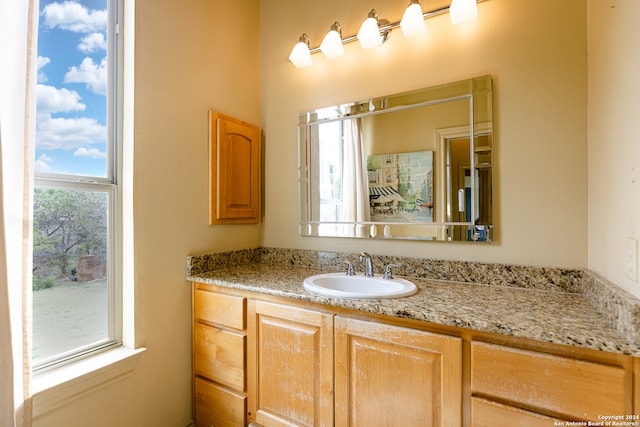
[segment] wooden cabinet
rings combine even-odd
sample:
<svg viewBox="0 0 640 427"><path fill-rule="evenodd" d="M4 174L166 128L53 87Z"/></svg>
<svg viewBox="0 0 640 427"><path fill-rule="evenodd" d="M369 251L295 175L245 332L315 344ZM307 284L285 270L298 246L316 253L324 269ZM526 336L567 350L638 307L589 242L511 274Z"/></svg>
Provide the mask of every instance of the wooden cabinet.
<svg viewBox="0 0 640 427"><path fill-rule="evenodd" d="M249 334L250 338L249 355L249 388L251 420L263 426L333 426L333 315L290 306L258 301L250 303Z"/></svg>
<svg viewBox="0 0 640 427"><path fill-rule="evenodd" d="M630 415L639 413L640 358L548 344L455 328L425 326L415 322L358 313L290 300L193 283L193 356L194 410L197 426L245 426L249 423L266 427L299 426L365 426L376 425L505 427L510 426L551 425L565 421L598 421L598 415Z"/></svg>
<svg viewBox="0 0 640 427"><path fill-rule="evenodd" d="M210 148L209 170L210 190L209 213L209 224L230 224L253 223L259 222L260 162L260 132L257 126L224 115L214 111L209 111L209 130Z"/></svg>
<svg viewBox="0 0 640 427"><path fill-rule="evenodd" d="M459 427L461 420L461 357L462 339L373 322L357 320L290 306L256 301L250 303L248 333L250 338L248 371L249 375L249 406L252 420L263 426L359 426L382 425L440 426Z"/></svg>
<svg viewBox="0 0 640 427"><path fill-rule="evenodd" d="M462 378L462 340L458 338L374 322L357 320L337 316L335 320L335 376L336 426L442 426L457 427L461 426Z"/></svg>
<svg viewBox="0 0 640 427"><path fill-rule="evenodd" d="M203 285L194 284L193 291L192 361L193 371L194 413L197 427L219 426L230 427L245 426L247 402L246 391L246 333L245 329L246 305L246 298L212 292Z"/></svg>
<svg viewBox="0 0 640 427"><path fill-rule="evenodd" d="M491 419L488 414L492 414L501 419L515 421L533 417L536 413L565 420L598 421L598 416L606 414L633 414L631 380L631 373L622 367L567 357L518 349L510 347L474 341L471 345L471 391L473 395L472 402L472 425L495 425L485 421ZM525 425L520 422L510 425ZM503 403L498 405L491 401Z"/></svg>

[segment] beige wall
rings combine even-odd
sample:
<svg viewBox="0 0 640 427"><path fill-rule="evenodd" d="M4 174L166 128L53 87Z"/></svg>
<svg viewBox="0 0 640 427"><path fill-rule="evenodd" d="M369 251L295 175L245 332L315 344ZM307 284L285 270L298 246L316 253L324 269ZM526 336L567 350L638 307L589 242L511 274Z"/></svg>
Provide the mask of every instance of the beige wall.
<svg viewBox="0 0 640 427"><path fill-rule="evenodd" d="M640 16L640 3L636 0L589 0L589 110L588 114L589 200L589 268L636 295L640 298L640 285L627 278L625 274L626 242L629 237L640 241L640 87L638 80L640 73L640 28L637 21Z"/></svg>
<svg viewBox="0 0 640 427"><path fill-rule="evenodd" d="M364 128L372 132L362 132L365 143L365 155L375 155L429 150L434 152L437 148L435 135L437 129L461 126L469 126L469 101L465 99L441 104L370 116L362 118ZM435 136L429 140L428 135Z"/></svg>
<svg viewBox="0 0 640 427"><path fill-rule="evenodd" d="M211 108L256 124L260 124L259 89L259 0L191 0L187 3L168 0L136 0L135 93L135 153L134 174L136 343L148 348L131 376L99 389L39 418L34 425L41 427L85 426L100 427L128 426L183 427L191 421L191 345L190 322L191 298L190 286L185 282L185 257L190 254L260 246L260 225L208 227L207 182L207 110Z"/></svg>
<svg viewBox="0 0 640 427"><path fill-rule="evenodd" d="M136 0L135 176L136 342L149 348L131 375L77 399L37 420L35 426L185 426L191 418L190 361L190 290L184 279L184 256L189 254L263 246L340 250L367 250L376 253L583 268L589 267L633 291L620 272L625 238L640 235L638 142L638 86L632 78L640 74L635 41L640 35L631 18L640 14L637 0L589 0L591 48L590 67L589 147L587 151L587 76L586 4L583 0L487 1L479 4L479 20L452 28L446 15L428 20L429 34L406 40L396 29L387 45L365 52L356 43L346 46L347 56L330 61L314 54L314 67L298 70L285 59L298 36L306 30L316 46L333 20L339 20L346 35L354 34L372 4L364 0L308 2L289 0L263 0L258 17L258 1L193 0L187 3L164 0ZM412 242L372 242L346 239L300 238L297 234L297 147L296 114L312 108L457 80L490 73L494 79L497 243L490 246ZM266 215L264 225L207 227L207 139L206 112L210 107L252 122L262 121L266 139ZM406 3L393 1L377 6L380 17L398 20ZM260 30L262 65L258 63ZM589 188L587 184L587 152L589 157ZM587 228L589 232L589 254L587 266Z"/></svg>
<svg viewBox="0 0 640 427"><path fill-rule="evenodd" d="M478 4L479 20L452 27L447 14L427 20L428 34L407 39L397 29L383 46L364 51L357 42L345 45L345 57L328 60L321 54L313 54L314 66L297 70L286 58L300 34L307 31L314 47L318 45L334 20L340 21L345 36L355 34L370 8L376 6L379 17L398 21L407 3L400 1L371 3L367 0L304 2L296 0L270 0L261 3L262 78L262 117L266 140L266 212L262 245L272 247L339 250L366 250L372 253L577 268L587 268L587 93L587 51L586 4L585 0L487 1ZM490 246L423 242L388 242L326 238L302 238L297 235L297 147L296 114L311 109L468 78L491 73L494 82L496 232L498 241Z"/></svg>

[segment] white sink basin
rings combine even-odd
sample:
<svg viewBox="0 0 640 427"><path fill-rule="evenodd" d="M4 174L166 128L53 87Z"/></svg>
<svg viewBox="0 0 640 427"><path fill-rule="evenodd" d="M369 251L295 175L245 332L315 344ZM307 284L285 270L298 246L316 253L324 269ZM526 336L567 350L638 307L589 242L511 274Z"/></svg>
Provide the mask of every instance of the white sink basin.
<svg viewBox="0 0 640 427"><path fill-rule="evenodd" d="M400 278L384 279L381 277L366 277L362 275L347 276L344 272L336 272L317 275L306 278L303 283L304 289L310 292L321 295L336 298L397 298L412 295L417 292L417 288L415 284L411 282Z"/></svg>

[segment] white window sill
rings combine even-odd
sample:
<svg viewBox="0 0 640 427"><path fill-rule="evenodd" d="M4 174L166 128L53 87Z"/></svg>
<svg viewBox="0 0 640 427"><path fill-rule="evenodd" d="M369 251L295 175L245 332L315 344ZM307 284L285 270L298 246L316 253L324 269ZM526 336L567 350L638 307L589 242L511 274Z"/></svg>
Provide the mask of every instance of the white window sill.
<svg viewBox="0 0 640 427"><path fill-rule="evenodd" d="M124 347L118 347L78 361L43 373L34 374L32 381L33 399L33 417L35 418L47 412L64 405L84 395L129 375L133 370L139 357L145 352L145 348L132 349Z"/></svg>

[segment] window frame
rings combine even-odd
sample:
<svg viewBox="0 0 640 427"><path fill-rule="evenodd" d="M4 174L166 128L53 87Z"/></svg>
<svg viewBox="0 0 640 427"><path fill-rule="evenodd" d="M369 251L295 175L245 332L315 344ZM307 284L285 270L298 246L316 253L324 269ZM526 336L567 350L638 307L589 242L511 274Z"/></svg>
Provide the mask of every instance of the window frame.
<svg viewBox="0 0 640 427"><path fill-rule="evenodd" d="M107 152L106 177L40 172L34 172L34 188L56 189L70 191L84 191L106 193L108 198L107 237L107 259L108 337L103 340L45 358L36 362L32 360L32 373L43 373L95 355L104 351L122 346L123 340L123 228L122 223L123 213L122 174L122 152L123 130L121 126L124 94L123 87L123 65L124 49L120 29L124 7L124 0L106 0L108 20L107 29L107 74L106 145L105 151Z"/></svg>

